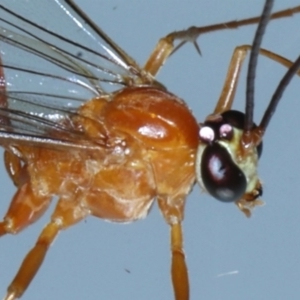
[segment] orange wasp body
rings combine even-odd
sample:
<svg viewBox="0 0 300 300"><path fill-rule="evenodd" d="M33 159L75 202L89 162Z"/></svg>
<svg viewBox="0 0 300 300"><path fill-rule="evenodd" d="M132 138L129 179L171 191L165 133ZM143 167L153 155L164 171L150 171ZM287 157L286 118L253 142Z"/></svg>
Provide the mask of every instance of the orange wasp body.
<svg viewBox="0 0 300 300"><path fill-rule="evenodd" d="M73 119L67 121L75 128L82 131L86 137L96 141L98 146L91 150L60 151L38 147L24 146L18 147L18 151L26 158L26 164L19 166L17 158L6 152L6 161L15 183L20 187L13 201L20 204L20 216L14 218L17 212L13 209L8 217L12 223L12 230L16 233L28 224L32 223L47 207L53 195L58 195L60 199L56 214L66 224L62 227L68 227L90 215L116 222L130 222L145 217L155 197L161 197L160 201L165 202L167 197L169 202L178 201L178 218L182 219L183 207L183 195L188 194L195 180L194 163L198 140L198 125L185 103L173 95L162 90L151 87L127 88L111 95L109 99L105 97L92 100L83 105ZM55 138L64 138L54 134ZM26 181L30 178L30 184Z"/></svg>
<svg viewBox="0 0 300 300"><path fill-rule="evenodd" d="M41 49L39 54L53 64L74 71L78 78L86 76L96 95L76 109L66 114L66 107L53 106L50 100L41 106L61 114L59 120L40 118L39 111L26 118L12 109L0 119L6 129L11 130L9 138L3 137L1 144L6 149L5 156L6 168L18 190L4 219L0 226L0 234L16 233L37 220L47 209L54 195L58 196L59 200L50 221L43 230L35 246L28 254L19 273L9 288L7 300L14 299L22 295L43 260L49 246L59 231L72 225L91 215L114 222L129 222L140 219L146 216L154 200L157 199L160 210L171 229L172 273L176 299L187 299L188 281L183 250L181 226L186 198L195 182L195 168L196 152L199 145L199 125L186 104L180 99L169 92L152 78L170 53L159 55L156 51L161 49L159 45L142 70L119 49L114 49L120 57L126 60L125 69L118 59L107 59L108 63L121 69L120 74L112 72L105 66L100 71L114 79L100 78L100 80L126 86L115 92L105 93L101 86L92 86L98 77L89 69L84 71L79 63L87 61L84 52L76 52L65 56L65 49ZM253 207L261 203L257 197L261 186L254 171L249 176L253 182L242 194L244 198L240 202L240 197L235 200L241 210L248 216ZM8 84L2 88L2 103L6 112L6 97L11 98L18 103L29 101L29 105L38 106L22 95L11 92ZM20 141L11 128L19 128L19 121L22 125ZM250 164L256 164L257 155L255 147L251 154ZM25 48L31 44L28 40L20 38L16 35L13 39L22 41ZM220 108L216 108L215 115L225 111ZM3 79L10 83L10 79L4 74ZM81 81L77 79L76 84L83 86ZM166 45L166 52L173 50ZM7 67L4 61L3 66L8 69L13 67ZM41 92L38 96L48 96ZM241 153L239 158L243 158L245 153ZM253 204L244 203L245 199ZM25 125L29 121L29 130ZM36 75L48 77L41 73Z"/></svg>

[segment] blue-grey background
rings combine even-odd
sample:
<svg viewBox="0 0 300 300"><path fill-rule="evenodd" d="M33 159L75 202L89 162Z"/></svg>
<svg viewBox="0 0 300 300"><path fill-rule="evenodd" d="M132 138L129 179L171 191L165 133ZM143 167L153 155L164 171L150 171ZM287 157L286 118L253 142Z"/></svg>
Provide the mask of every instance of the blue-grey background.
<svg viewBox="0 0 300 300"><path fill-rule="evenodd" d="M264 150L259 169L264 188L265 206L255 210L252 219L246 219L233 204L225 205L201 193L197 185L188 199L184 225L186 254L190 277L191 299L221 300L282 299L299 299L300 289L300 232L299 157L300 149L299 116L300 78L295 78L288 88L265 137ZM38 300L63 299L144 299L173 299L170 276L169 230L155 204L147 218L134 224L122 225L107 223L95 218L90 218L62 233L51 248L44 264L22 299ZM79 4L93 20L142 65L160 37L174 30L178 30L194 25L203 25L250 17L260 14L263 1L214 0L164 1L109 1L77 0ZM199 57L191 45L185 46L169 60L157 78L170 89L169 90L183 98L193 110L198 120L202 121L212 110L221 90L230 58L235 46L251 43L256 26L250 26L233 31L224 31L203 36L199 41L203 56ZM49 218L49 212L43 219L17 236L5 236L0 241L0 295L4 295L6 287L14 276L24 256L34 243L40 231ZM269 26L263 43L265 47L293 60L300 54L300 14L291 18L272 22ZM261 57L257 74L255 120L259 121L271 95L285 71L284 67ZM15 190L1 164L1 191L0 210L3 215ZM244 104L245 84L245 74L243 72L234 107L242 109ZM281 9L299 5L299 0L282 0L276 2L275 9ZM41 6L43 1L36 1Z"/></svg>

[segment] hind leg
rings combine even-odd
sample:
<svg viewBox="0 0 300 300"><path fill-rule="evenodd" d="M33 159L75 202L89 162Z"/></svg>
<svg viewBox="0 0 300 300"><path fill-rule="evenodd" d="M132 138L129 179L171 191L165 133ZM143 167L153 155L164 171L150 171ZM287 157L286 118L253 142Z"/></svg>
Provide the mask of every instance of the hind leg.
<svg viewBox="0 0 300 300"><path fill-rule="evenodd" d="M72 199L67 199L60 199L53 214L49 223L45 226L32 249L28 252L21 265L19 270L7 290L7 294L4 300L12 300L20 298L31 282L42 264L43 261L52 242L61 230L73 225L85 218L89 214L89 210L83 207L80 202Z"/></svg>
<svg viewBox="0 0 300 300"><path fill-rule="evenodd" d="M49 205L52 198L48 196L42 197L37 197L32 191L30 183L25 183L18 189L11 202L8 210L2 222L0 222L0 236L1 236L7 233L16 234L25 228L29 225L33 223L45 212Z"/></svg>

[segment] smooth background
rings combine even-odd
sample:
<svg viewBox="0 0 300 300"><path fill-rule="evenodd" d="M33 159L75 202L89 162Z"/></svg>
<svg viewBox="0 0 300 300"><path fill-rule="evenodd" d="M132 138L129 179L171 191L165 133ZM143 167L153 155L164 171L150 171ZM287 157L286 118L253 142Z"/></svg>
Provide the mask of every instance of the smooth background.
<svg viewBox="0 0 300 300"><path fill-rule="evenodd" d="M185 235L185 247L189 269L191 290L191 299L221 300L249 299L299 299L300 289L300 238L299 155L300 151L299 136L299 112L300 78L295 78L288 88L265 137L264 150L259 169L264 188L265 207L255 210L252 219L246 219L233 204L225 205L201 193L196 185L187 202L184 227ZM155 204L147 219L130 225L115 225L91 218L61 234L52 247L43 266L22 299L38 300L59 299L144 299L173 299L169 270L169 231ZM178 30L194 25L205 25L260 15L263 1L203 1L103 1L82 0L77 1L94 20L120 45L142 65L159 38L174 30ZM200 122L212 110L221 90L230 58L235 45L251 43L256 26L231 31L225 31L202 36L199 41L203 56L199 57L192 46L188 45L174 55L159 74L158 79L167 86L169 90L186 100ZM17 236L4 236L0 242L0 295L4 295L6 287L14 276L24 256L34 243L40 231L49 218L49 214L35 225ZM263 46L293 60L300 54L300 14L292 18L272 22L268 28ZM256 86L256 121L260 120L261 115L285 69L270 60L260 58ZM0 210L3 215L15 190L1 165L1 193ZM244 104L245 84L245 74L243 72L237 95L235 107L242 109ZM276 10L299 5L296 0L277 1Z"/></svg>

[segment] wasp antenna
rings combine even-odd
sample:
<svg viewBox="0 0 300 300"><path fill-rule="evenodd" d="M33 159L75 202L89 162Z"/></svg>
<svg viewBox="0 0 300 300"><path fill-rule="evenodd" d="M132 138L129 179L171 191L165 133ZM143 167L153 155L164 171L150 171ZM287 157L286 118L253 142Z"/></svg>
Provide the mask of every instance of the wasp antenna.
<svg viewBox="0 0 300 300"><path fill-rule="evenodd" d="M291 67L290 67L284 76L281 80L271 99L267 109L266 110L259 126L262 131L265 131L275 111L284 91L295 74L296 74L300 67L300 55Z"/></svg>
<svg viewBox="0 0 300 300"><path fill-rule="evenodd" d="M254 99L254 89L255 89L254 85L255 77L257 62L259 54L259 51L264 33L267 25L270 18L271 12L273 6L274 0L266 0L260 20L256 31L251 50L248 68L247 80L246 97L245 117L245 121L244 128L245 132L249 132L253 126L253 121Z"/></svg>

